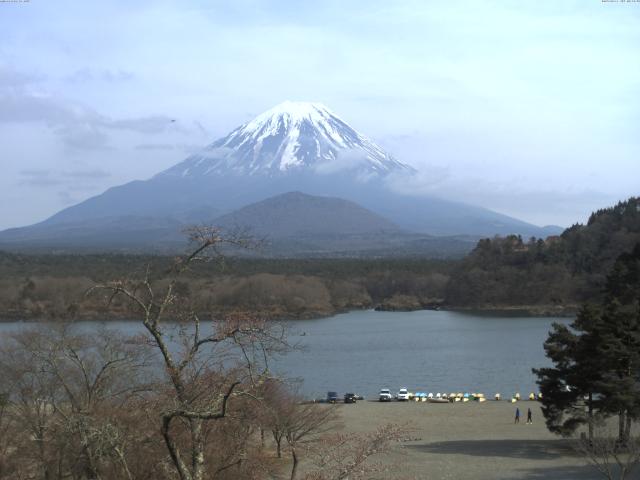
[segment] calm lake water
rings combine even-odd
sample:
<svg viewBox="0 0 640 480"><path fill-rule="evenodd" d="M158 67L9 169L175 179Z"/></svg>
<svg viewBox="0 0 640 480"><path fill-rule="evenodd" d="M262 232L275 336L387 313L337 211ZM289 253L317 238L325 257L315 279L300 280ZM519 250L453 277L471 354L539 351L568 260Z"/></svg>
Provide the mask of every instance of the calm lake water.
<svg viewBox="0 0 640 480"><path fill-rule="evenodd" d="M311 397L324 397L327 391L354 392L367 396L375 396L381 387L396 390L406 386L411 391L440 392L482 392L489 396L499 392L505 397L519 391L523 396L537 390L531 368L550 365L544 354L543 343L553 322L570 323L568 318L549 318L437 311L396 312L356 311L322 319L284 322L290 327L290 342L301 345L302 349L273 360L273 369L286 377L303 379L301 389L304 394ZM110 322L108 326L132 333L141 330L140 325L134 322ZM32 326L28 323L0 323L0 334ZM83 328L92 328L100 322L83 322Z"/></svg>

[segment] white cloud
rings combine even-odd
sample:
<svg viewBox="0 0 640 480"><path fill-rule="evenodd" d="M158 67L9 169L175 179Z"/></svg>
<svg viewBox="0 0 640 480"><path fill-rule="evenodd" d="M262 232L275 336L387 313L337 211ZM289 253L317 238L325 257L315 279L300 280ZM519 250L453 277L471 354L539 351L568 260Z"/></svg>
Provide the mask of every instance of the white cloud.
<svg viewBox="0 0 640 480"><path fill-rule="evenodd" d="M346 150L338 153L336 158L325 161L316 165L315 169L316 173L323 175L333 174L344 171L356 170L368 161L362 151L358 150Z"/></svg>
<svg viewBox="0 0 640 480"><path fill-rule="evenodd" d="M120 130L152 135L164 133L170 130L174 132L185 133L192 131L200 131L201 125L187 127L175 119L164 115L150 115L134 118L111 118L83 104L51 93L42 88L32 89L28 86L40 77L13 69L3 68L0 72L0 123L40 123L48 125L67 147L83 149L103 149L109 147L109 132Z"/></svg>
<svg viewBox="0 0 640 480"><path fill-rule="evenodd" d="M91 82L105 82L110 83L121 82L125 82L133 79L134 77L133 73L119 69L114 70L108 69L94 69L85 67L75 71L71 74L66 76L64 80L74 83Z"/></svg>

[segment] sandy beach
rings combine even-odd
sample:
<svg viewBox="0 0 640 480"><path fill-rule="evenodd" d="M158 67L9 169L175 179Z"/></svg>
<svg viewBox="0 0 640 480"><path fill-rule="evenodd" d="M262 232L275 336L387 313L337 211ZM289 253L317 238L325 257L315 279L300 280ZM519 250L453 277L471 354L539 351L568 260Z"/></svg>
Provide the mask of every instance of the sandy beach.
<svg viewBox="0 0 640 480"><path fill-rule="evenodd" d="M387 423L405 424L411 427L410 440L394 447L392 452L383 459L397 466L380 478L399 479L527 479L562 480L571 479L595 479L600 478L593 468L574 452L569 442L549 432L545 427L539 403L531 401L523 401L513 404L507 401L496 401L443 404L361 401L354 405L343 405L339 407L344 431L365 432ZM531 408L533 415L533 424L526 424L526 408ZM521 416L519 425L514 423L516 405L520 408Z"/></svg>

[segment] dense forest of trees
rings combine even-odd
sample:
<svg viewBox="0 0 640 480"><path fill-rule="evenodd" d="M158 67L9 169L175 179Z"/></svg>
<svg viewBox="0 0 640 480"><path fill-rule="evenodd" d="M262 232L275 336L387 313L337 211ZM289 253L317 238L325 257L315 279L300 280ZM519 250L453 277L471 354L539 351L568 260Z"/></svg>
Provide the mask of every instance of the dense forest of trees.
<svg viewBox="0 0 640 480"><path fill-rule="evenodd" d="M211 263L199 265L182 278L179 286L201 311L220 312L241 308L259 311L270 317L313 317L358 308L411 309L440 305L450 308L524 308L540 313L575 312L584 300L601 298L607 273L619 254L630 251L640 240L640 199L632 198L613 207L594 212L586 225L575 224L560 235L543 239L523 239L517 236L499 237L479 241L475 249L464 260L448 260L421 258L307 259L230 258L225 264ZM129 316L125 306L107 311L83 294L95 282L121 276L127 272L142 272L150 263L166 269L173 261L171 257L114 254L90 255L21 254L0 252L0 318L37 318Z"/></svg>
<svg viewBox="0 0 640 480"><path fill-rule="evenodd" d="M179 288L190 296L201 312L222 312L239 308L256 310L270 317L309 317L327 315L340 311L373 307L395 295L410 295L424 303L442 298L448 277L447 273L454 263L450 261L423 259L378 259L366 260L344 259L229 259L223 264L216 262L198 265L180 280ZM128 316L125 308L106 311L103 306L84 296L84 292L96 282L121 276L126 272L141 272L151 263L167 269L173 259L166 257L115 255L24 255L0 253L0 318L57 318L76 316L87 318L96 317Z"/></svg>
<svg viewBox="0 0 640 480"><path fill-rule="evenodd" d="M640 240L640 199L632 198L613 207L597 211L591 215L586 225L577 224L565 230L560 236L543 239L532 238L526 241L517 236L481 240L471 254L456 266L447 285L445 297L448 304L456 306L486 307L507 305L576 307L583 302L602 298L606 276L620 254L631 251Z"/></svg>

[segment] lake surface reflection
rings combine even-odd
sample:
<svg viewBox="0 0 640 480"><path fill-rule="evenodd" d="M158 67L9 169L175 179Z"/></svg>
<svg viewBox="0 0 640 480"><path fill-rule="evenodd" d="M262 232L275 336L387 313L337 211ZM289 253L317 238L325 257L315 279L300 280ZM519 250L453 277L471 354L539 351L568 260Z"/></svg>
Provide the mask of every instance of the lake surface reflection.
<svg viewBox="0 0 640 480"><path fill-rule="evenodd" d="M571 319L531 317L484 313L480 314L443 311L392 312L356 311L322 319L284 322L290 328L290 341L303 348L273 360L272 369L289 378L302 378L301 390L306 396L323 397L329 389L342 393L349 391L373 397L382 386L395 390L404 386L413 391L438 392L482 392L489 396L501 391L503 398L519 391L523 396L537 390L531 368L550 365L544 354L543 343L553 322L569 323ZM137 322L109 322L107 326L133 334L143 330ZM27 328L35 324L29 323L0 323L0 334ZM78 326L87 331L97 327L102 322L83 322Z"/></svg>

